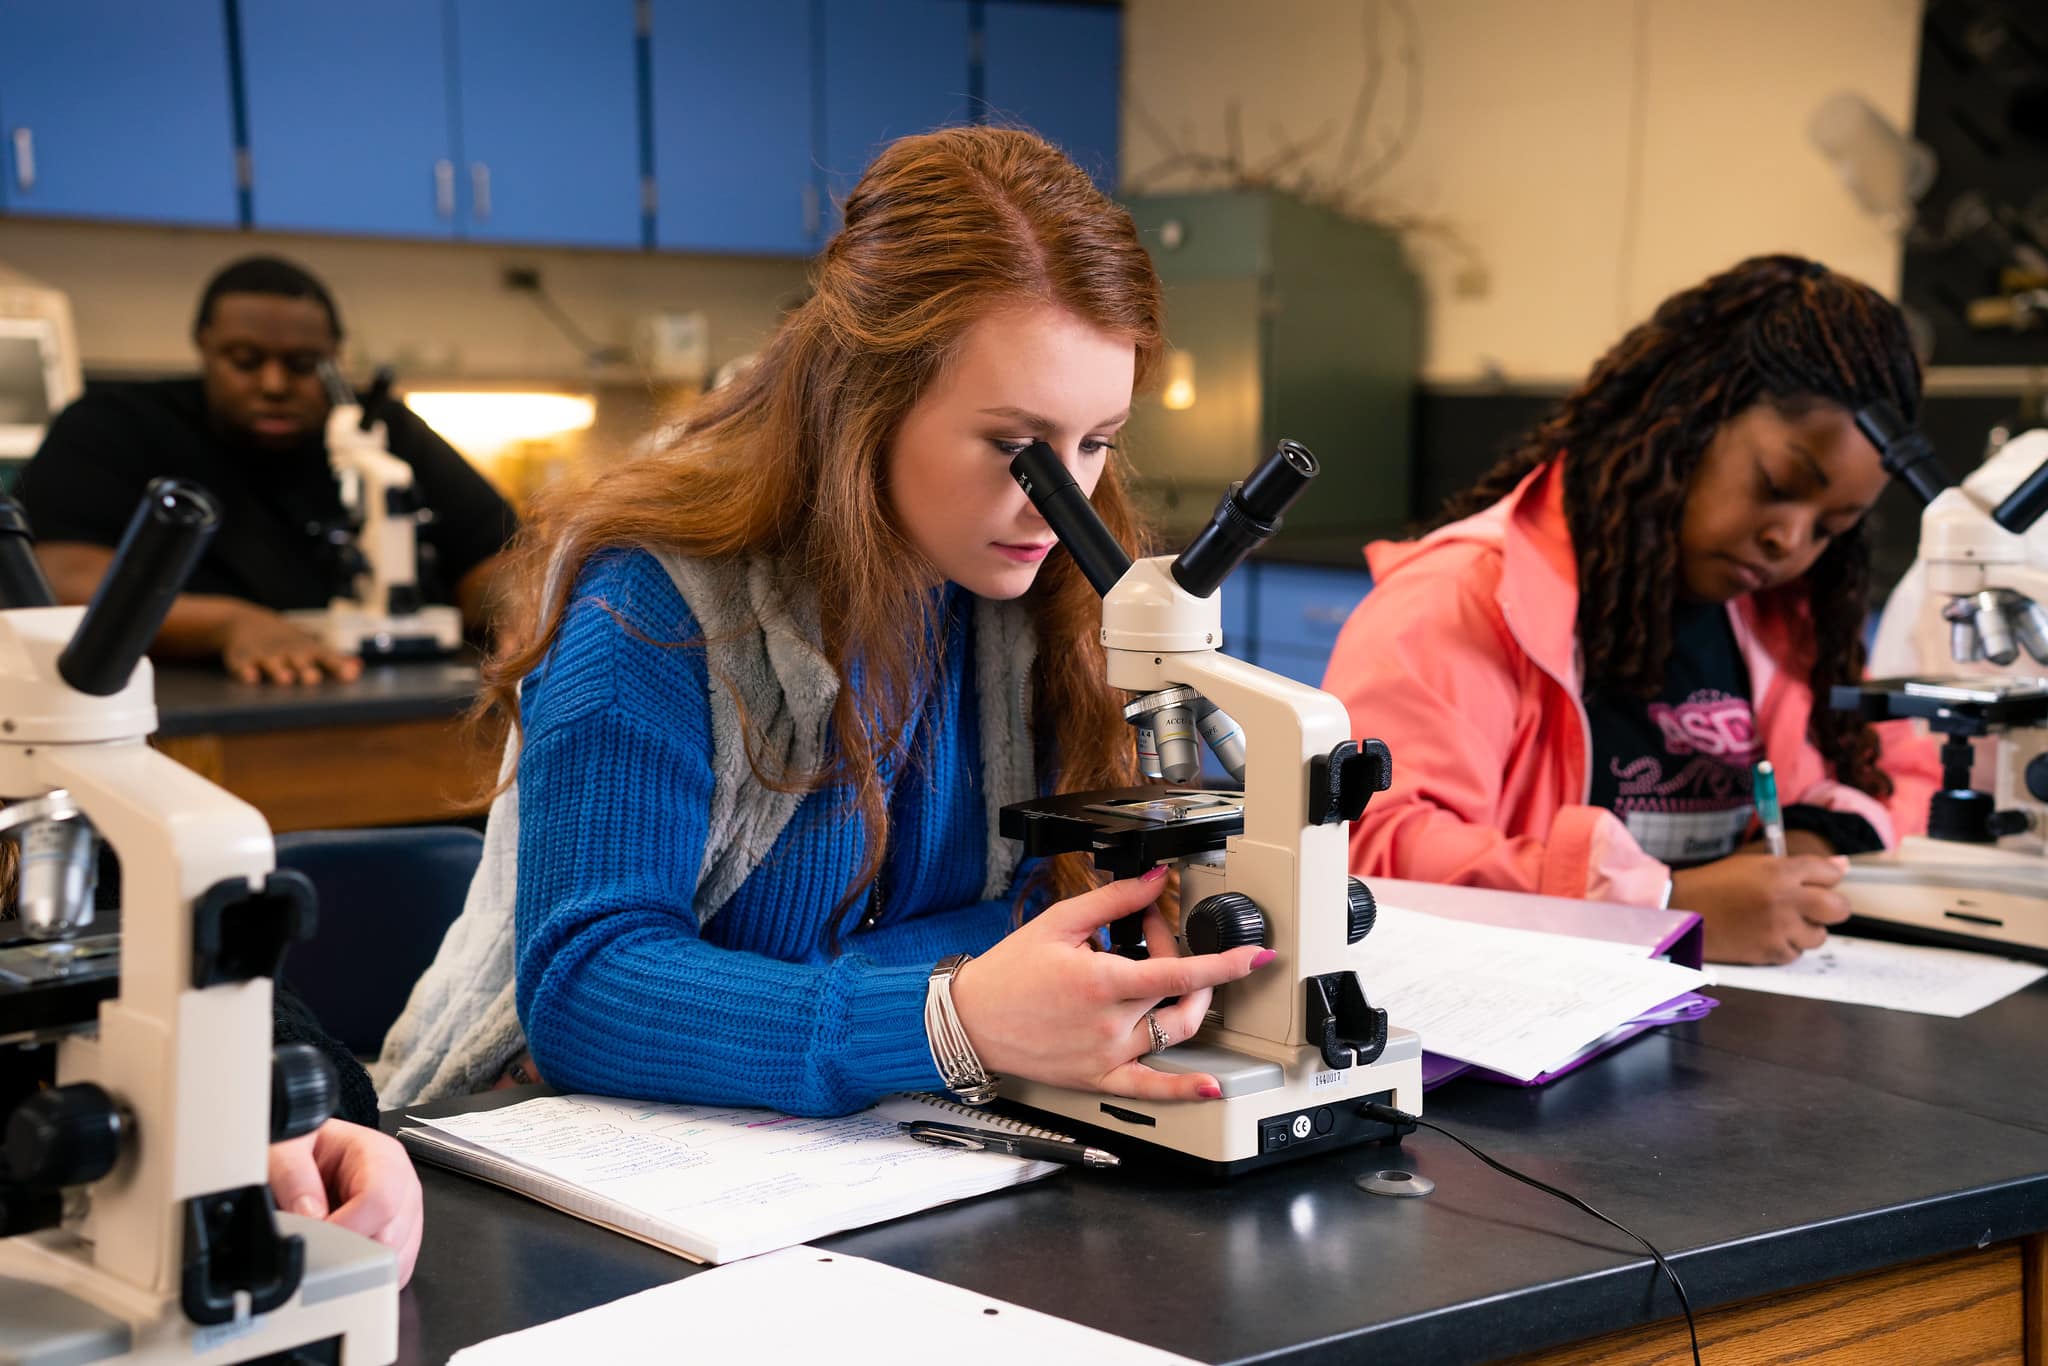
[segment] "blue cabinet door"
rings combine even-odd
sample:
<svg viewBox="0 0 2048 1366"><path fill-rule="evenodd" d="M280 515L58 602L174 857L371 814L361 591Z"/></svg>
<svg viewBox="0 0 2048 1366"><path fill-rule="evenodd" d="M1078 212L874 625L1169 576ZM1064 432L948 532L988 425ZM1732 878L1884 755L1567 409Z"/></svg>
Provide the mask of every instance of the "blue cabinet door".
<svg viewBox="0 0 2048 1366"><path fill-rule="evenodd" d="M1311 684L1319 683L1341 629L1372 586L1369 572L1362 567L1356 569L1269 562L1260 563L1255 581L1251 629L1256 641L1255 664Z"/></svg>
<svg viewBox="0 0 2048 1366"><path fill-rule="evenodd" d="M990 123L1028 126L1065 151L1108 193L1116 189L1118 166L1123 12L1118 7L1047 3L1040 0L989 0L985 6L982 49L984 117Z"/></svg>
<svg viewBox="0 0 2048 1366"><path fill-rule="evenodd" d="M702 251L805 254L818 244L821 225L813 146L814 81L811 0L757 0L736 7L725 0L653 0L651 33L652 137L656 183L656 245Z"/></svg>
<svg viewBox="0 0 2048 1366"><path fill-rule="evenodd" d="M450 124L448 47L445 8L428 0L358 0L344 7L308 5L301 0L239 0L248 142L251 159L253 223L259 227L354 233L451 236L456 232L458 151Z"/></svg>
<svg viewBox="0 0 2048 1366"><path fill-rule="evenodd" d="M477 239L623 247L640 245L642 219L634 0L453 0L461 164L458 179L466 235Z"/></svg>
<svg viewBox="0 0 2048 1366"><path fill-rule="evenodd" d="M12 213L116 218L233 227L239 219L225 9L220 0L62 0L0 0L0 164L4 164L7 209Z"/></svg>
<svg viewBox="0 0 2048 1366"><path fill-rule="evenodd" d="M965 0L822 0L818 7L821 24L822 164L831 205L828 228L837 223L837 206L879 149L902 136L970 119L970 13Z"/></svg>

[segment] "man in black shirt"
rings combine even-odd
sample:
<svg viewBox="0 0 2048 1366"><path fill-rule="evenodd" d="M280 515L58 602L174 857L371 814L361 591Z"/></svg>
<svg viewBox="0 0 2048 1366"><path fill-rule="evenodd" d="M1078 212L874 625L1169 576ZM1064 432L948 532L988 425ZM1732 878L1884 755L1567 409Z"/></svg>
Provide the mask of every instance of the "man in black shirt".
<svg viewBox="0 0 2048 1366"><path fill-rule="evenodd" d="M345 516L324 440L329 404L317 367L334 356L343 332L327 289L304 270L280 259L257 257L231 264L212 279L202 296L193 332L202 370L197 379L96 386L54 420L16 490L39 540L38 556L60 602L88 602L148 481L161 475L191 479L211 491L222 509L222 526L156 638L156 652L167 658L219 658L238 679L287 684L358 676L360 660L337 653L284 618L285 610L325 608L340 582L328 533ZM412 467L420 500L434 515L421 529L421 588L428 601L453 602L471 629L483 627L503 547L516 525L511 510L481 475L419 418L395 402L384 413L391 453Z"/></svg>

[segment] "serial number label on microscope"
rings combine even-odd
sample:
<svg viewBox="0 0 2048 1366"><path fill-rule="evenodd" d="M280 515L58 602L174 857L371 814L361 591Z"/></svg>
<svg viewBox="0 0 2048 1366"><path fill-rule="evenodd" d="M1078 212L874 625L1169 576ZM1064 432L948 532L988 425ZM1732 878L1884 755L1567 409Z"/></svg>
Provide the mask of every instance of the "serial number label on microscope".
<svg viewBox="0 0 2048 1366"><path fill-rule="evenodd" d="M1341 1070L1324 1070L1313 1073L1311 1079L1311 1090L1317 1090L1326 1089L1342 1085L1345 1078L1345 1072Z"/></svg>

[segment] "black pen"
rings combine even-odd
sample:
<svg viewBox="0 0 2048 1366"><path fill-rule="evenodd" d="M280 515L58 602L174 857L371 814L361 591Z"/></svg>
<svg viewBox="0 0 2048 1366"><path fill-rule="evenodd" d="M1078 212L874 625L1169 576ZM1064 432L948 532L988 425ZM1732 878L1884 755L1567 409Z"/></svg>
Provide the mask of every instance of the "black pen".
<svg viewBox="0 0 2048 1366"><path fill-rule="evenodd" d="M898 1126L917 1141L933 1145L1004 1153L1018 1157L1104 1168L1120 1166L1120 1158L1107 1151L1070 1140L957 1125L934 1121L903 1121Z"/></svg>

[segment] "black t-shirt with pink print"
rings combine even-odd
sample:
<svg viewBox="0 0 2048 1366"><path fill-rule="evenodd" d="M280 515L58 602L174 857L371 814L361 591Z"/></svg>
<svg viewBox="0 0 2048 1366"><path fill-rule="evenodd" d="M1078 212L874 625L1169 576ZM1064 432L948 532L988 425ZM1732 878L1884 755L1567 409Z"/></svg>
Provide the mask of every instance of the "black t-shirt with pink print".
<svg viewBox="0 0 2048 1366"><path fill-rule="evenodd" d="M1749 675L1724 604L1680 604L1674 616L1673 654L1659 695L1647 700L1590 687L1584 695L1593 747L1591 804L1614 811L1647 853L1672 867L1684 868L1726 857L1745 841L1754 821L1753 768L1764 755L1753 708ZM1821 836L1840 854L1881 850L1883 841L1862 816L1790 804L1782 812L1787 830L1809 830Z"/></svg>
<svg viewBox="0 0 2048 1366"><path fill-rule="evenodd" d="M1750 679L1724 604L1688 604L1679 605L1674 616L1673 651L1661 691L1652 699L1625 696L1608 689L1589 688L1584 699L1593 737L1591 804L1613 810L1648 854L1674 867L1686 867L1728 856L1742 843L1753 819L1753 765L1764 756L1751 699Z"/></svg>

